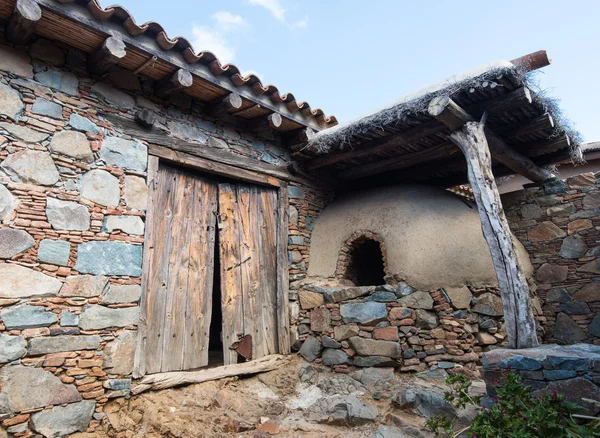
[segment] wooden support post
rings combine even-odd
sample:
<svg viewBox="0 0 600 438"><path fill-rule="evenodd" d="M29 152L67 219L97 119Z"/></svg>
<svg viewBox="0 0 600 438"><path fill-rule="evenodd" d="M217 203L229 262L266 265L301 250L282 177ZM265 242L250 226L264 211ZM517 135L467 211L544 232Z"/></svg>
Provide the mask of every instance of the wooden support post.
<svg viewBox="0 0 600 438"><path fill-rule="evenodd" d="M5 30L5 35L8 40L18 45L22 45L27 43L33 35L35 27L41 18L42 14L41 9L35 0L17 0L13 14Z"/></svg>
<svg viewBox="0 0 600 438"><path fill-rule="evenodd" d="M539 345L536 332L536 328L527 281L518 260L512 236L501 203L500 198L491 168L491 158L483 122L469 122L449 136L461 150L467 159L469 181L475 197L481 221L483 233L490 249L501 293L507 334L507 348L531 348Z"/></svg>
<svg viewBox="0 0 600 438"><path fill-rule="evenodd" d="M166 98L189 87L193 84L193 78L191 73L187 70L179 69L173 75L158 82L155 87L155 91L156 95L162 98Z"/></svg>
<svg viewBox="0 0 600 438"><path fill-rule="evenodd" d="M490 150L494 158L517 173L522 175L534 182L541 182L555 177L551 172L538 166L529 158L517 152L500 138L488 129L486 129L486 135ZM428 113L444 124L452 131L459 129L466 123L474 120L468 113L447 96L440 96L433 99L430 103L428 109Z"/></svg>
<svg viewBox="0 0 600 438"><path fill-rule="evenodd" d="M93 74L103 74L109 71L109 69L115 65L126 56L126 52L125 43L119 38L111 36L106 39L101 46L88 57L87 64L87 70Z"/></svg>

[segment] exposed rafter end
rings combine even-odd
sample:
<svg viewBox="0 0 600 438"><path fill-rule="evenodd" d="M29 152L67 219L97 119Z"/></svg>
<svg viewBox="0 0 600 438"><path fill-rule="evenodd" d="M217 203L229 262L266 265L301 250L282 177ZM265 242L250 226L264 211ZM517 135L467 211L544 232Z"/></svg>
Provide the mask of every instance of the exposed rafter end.
<svg viewBox="0 0 600 438"><path fill-rule="evenodd" d="M167 98L192 86L193 82L193 76L188 70L178 69L173 75L158 82L155 87L155 91L156 95L162 98Z"/></svg>
<svg viewBox="0 0 600 438"><path fill-rule="evenodd" d="M8 40L18 45L22 45L28 43L34 33L36 25L40 21L42 14L41 8L40 7L35 0L17 0L14 11L5 31L5 35Z"/></svg>
<svg viewBox="0 0 600 438"><path fill-rule="evenodd" d="M278 113L272 113L265 117L259 117L255 119L251 119L247 124L248 128L252 130L255 134L261 136L270 137L273 135L273 131L279 131L280 127L282 126L283 120L282 116Z"/></svg>
<svg viewBox="0 0 600 438"><path fill-rule="evenodd" d="M90 73L97 74L103 74L109 71L109 69L115 65L126 56L126 50L125 43L119 38L112 36L107 38L99 48L88 57L87 64L87 69Z"/></svg>
<svg viewBox="0 0 600 438"><path fill-rule="evenodd" d="M298 152L305 148L310 141L315 138L316 132L311 128L302 128L302 129L291 131L290 133L286 133L283 137L283 141L284 145L294 152Z"/></svg>
<svg viewBox="0 0 600 438"><path fill-rule="evenodd" d="M214 117L220 117L226 114L231 114L238 110L242 107L243 102L241 96L236 93L231 93L207 105L205 111L210 115Z"/></svg>
<svg viewBox="0 0 600 438"><path fill-rule="evenodd" d="M551 64L552 60L548 56L546 50L541 50L528 54L512 60L511 61L514 65L528 72L540 69L547 66Z"/></svg>

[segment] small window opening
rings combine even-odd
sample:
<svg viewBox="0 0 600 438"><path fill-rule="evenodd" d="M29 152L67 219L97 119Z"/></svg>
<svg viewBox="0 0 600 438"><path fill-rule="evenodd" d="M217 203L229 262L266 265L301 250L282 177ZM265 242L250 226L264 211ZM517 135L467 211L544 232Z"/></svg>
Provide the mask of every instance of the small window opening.
<svg viewBox="0 0 600 438"><path fill-rule="evenodd" d="M346 272L346 278L350 280L357 286L361 286L380 285L385 284L384 276L385 276L383 256L380 243L372 239L364 239L353 243L349 256L349 260Z"/></svg>

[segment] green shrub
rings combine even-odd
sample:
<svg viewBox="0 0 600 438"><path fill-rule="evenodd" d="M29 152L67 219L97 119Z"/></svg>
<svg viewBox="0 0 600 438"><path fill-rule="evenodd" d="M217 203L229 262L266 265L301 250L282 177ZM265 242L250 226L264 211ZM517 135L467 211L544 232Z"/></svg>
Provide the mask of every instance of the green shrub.
<svg viewBox="0 0 600 438"><path fill-rule="evenodd" d="M479 410L477 416L469 427L459 431L454 431L454 420L441 415L427 420L426 425L438 436L456 437L467 431L470 438L581 438L600 437L600 418L588 417L576 414L579 410L576 405L566 402L561 395L543 395L539 398L534 396L530 388L523 385L517 374L510 372L502 377L493 405L488 408L480 407L480 397L472 397L468 393L471 382L462 374L446 378L446 382L453 390L446 393L445 400L459 408L463 408L468 405L475 405Z"/></svg>

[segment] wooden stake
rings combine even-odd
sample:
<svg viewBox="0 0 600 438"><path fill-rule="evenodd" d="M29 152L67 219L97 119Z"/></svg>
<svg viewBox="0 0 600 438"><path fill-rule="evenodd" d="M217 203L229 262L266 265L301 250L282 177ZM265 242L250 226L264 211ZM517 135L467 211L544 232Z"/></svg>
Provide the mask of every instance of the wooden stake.
<svg viewBox="0 0 600 438"><path fill-rule="evenodd" d="M6 28L5 35L8 40L18 45L22 45L27 43L33 35L35 27L41 18L42 14L41 8L39 6L34 0L17 0L13 14Z"/></svg>
<svg viewBox="0 0 600 438"><path fill-rule="evenodd" d="M482 225L483 233L490 249L501 293L507 334L507 348L531 348L539 345L537 336L535 319L533 314L528 284L522 269L517 259L517 254L503 209L491 167L491 157L484 129L484 123L468 122L465 126L450 135L451 140L461 149L467 161L468 169L468 178L475 197Z"/></svg>
<svg viewBox="0 0 600 438"><path fill-rule="evenodd" d="M187 70L179 69L171 76L162 80L156 84L155 89L156 95L162 98L166 98L193 85L193 78L191 73Z"/></svg>
<svg viewBox="0 0 600 438"><path fill-rule="evenodd" d="M111 36L107 38L99 48L88 57L87 64L87 69L90 73L97 74L103 74L109 71L109 69L115 65L126 56L126 52L125 43L119 38Z"/></svg>

